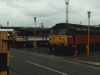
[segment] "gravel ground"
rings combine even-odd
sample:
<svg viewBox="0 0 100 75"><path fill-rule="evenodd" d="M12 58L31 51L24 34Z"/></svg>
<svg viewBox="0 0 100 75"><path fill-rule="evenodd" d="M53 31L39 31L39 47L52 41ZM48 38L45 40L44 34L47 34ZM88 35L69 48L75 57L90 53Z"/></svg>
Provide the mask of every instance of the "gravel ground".
<svg viewBox="0 0 100 75"><path fill-rule="evenodd" d="M83 61L89 61L96 62L100 62L100 51L94 51L90 52L90 55L88 56L87 57L87 53L82 53L77 55L77 59ZM40 47L38 48L37 49L37 53L45 54L50 55L50 50L45 47ZM56 55L54 56L58 56L70 59L75 59L74 54L70 55ZM34 48L26 48L25 51L34 52L36 52ZM23 48L17 48L15 49L24 50L24 48Z"/></svg>
<svg viewBox="0 0 100 75"><path fill-rule="evenodd" d="M96 62L100 62L100 51L94 51L90 52L90 54L91 55L87 56L87 53L82 53L77 55L77 59L83 61L89 61ZM74 55L69 55L67 56L63 56L63 57L71 59L75 59Z"/></svg>

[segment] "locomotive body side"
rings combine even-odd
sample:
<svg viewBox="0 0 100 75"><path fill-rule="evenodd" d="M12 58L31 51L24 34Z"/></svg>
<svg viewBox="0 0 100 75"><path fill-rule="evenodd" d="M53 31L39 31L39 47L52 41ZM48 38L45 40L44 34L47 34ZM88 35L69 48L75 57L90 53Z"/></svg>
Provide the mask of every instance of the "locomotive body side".
<svg viewBox="0 0 100 75"><path fill-rule="evenodd" d="M66 43L75 45L82 44L87 44L88 42L88 37L87 33L83 33L88 31L83 31L79 30L81 31L78 30L75 35L67 35L67 38L68 42ZM88 43L99 43L100 41L100 31L90 31L89 41L91 41Z"/></svg>
<svg viewBox="0 0 100 75"><path fill-rule="evenodd" d="M26 28L28 29L15 29L13 33L13 34L17 34L17 41L35 41L35 37L36 39L36 41L49 41L49 36L45 34L50 33L45 31L47 30L42 31L38 31L40 30L36 31L36 38L34 35L34 29L33 27L33 31L31 27L32 32L31 30L30 32L30 29Z"/></svg>

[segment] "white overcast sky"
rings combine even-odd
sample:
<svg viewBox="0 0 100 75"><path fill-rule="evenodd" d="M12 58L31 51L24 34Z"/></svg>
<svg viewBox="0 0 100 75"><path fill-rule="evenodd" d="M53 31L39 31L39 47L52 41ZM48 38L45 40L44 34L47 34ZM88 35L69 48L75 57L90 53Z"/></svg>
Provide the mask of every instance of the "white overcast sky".
<svg viewBox="0 0 100 75"><path fill-rule="evenodd" d="M9 26L32 26L30 27L34 26L34 17L37 17L37 23L36 21L37 27L41 25L42 22L45 28L46 27L51 27L58 23L65 23L66 19L66 9L65 0L0 0L0 24L2 24L2 26L6 26L7 25L7 21L9 21ZM100 0L69 0L69 23L79 24L81 21L83 25L87 25L88 23L88 16L87 11L91 11L91 15L90 24L93 25L99 25L100 23Z"/></svg>

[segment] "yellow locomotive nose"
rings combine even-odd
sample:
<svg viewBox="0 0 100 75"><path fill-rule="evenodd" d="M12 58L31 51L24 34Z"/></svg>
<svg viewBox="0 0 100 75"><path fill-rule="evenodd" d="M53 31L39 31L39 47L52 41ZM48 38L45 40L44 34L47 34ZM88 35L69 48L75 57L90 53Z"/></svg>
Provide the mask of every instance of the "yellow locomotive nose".
<svg viewBox="0 0 100 75"><path fill-rule="evenodd" d="M17 41L17 34L11 34L11 40Z"/></svg>
<svg viewBox="0 0 100 75"><path fill-rule="evenodd" d="M54 44L59 44L57 45L63 44L67 44L67 35L49 35L49 44L53 45Z"/></svg>

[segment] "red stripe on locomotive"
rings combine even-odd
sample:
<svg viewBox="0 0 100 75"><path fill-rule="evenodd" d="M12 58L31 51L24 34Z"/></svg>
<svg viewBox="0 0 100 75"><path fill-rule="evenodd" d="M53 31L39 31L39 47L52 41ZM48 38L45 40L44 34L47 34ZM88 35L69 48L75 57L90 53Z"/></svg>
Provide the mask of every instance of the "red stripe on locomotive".
<svg viewBox="0 0 100 75"><path fill-rule="evenodd" d="M75 35L75 43L73 43L73 35L68 35L67 38L67 44L87 44L88 42L88 35ZM95 43L100 42L100 35L90 35L89 42L91 43Z"/></svg>

